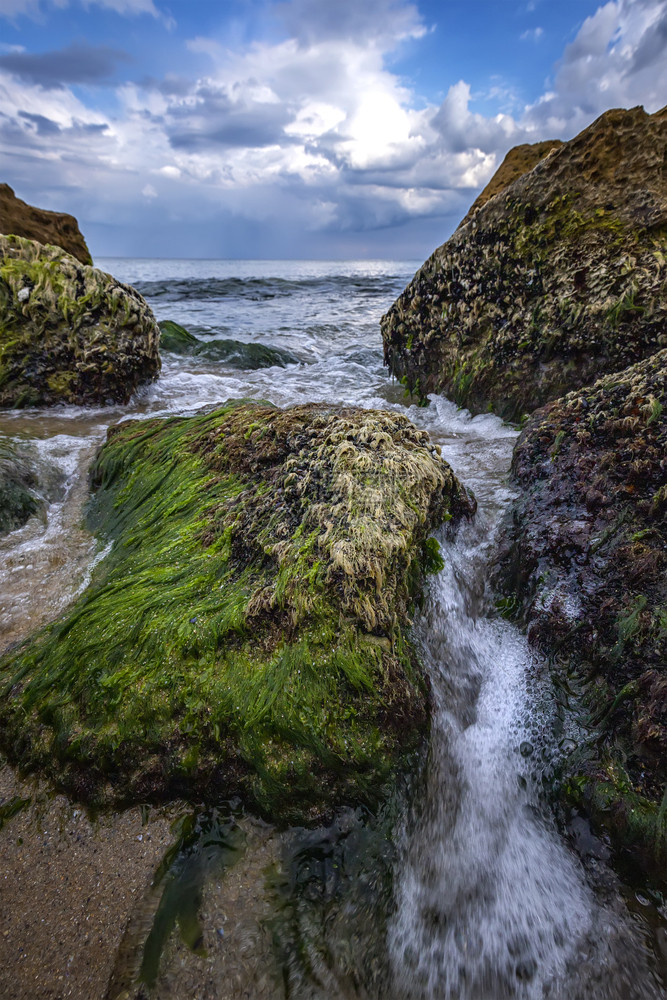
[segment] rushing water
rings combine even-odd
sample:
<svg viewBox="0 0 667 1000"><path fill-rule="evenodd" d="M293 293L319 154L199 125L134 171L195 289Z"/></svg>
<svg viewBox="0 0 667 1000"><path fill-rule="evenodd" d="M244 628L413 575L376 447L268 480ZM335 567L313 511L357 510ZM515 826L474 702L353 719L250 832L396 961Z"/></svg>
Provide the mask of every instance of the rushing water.
<svg viewBox="0 0 667 1000"><path fill-rule="evenodd" d="M0 541L0 623L4 640L13 641L57 615L86 584L95 561L105 556L80 523L87 490L86 469L109 424L131 416L192 412L232 397L264 398L281 405L317 400L403 410L431 434L460 478L475 492L480 507L475 521L441 538L446 567L434 580L416 632L434 688L434 716L424 780L395 825L391 844L358 814L343 813L328 831L279 833L249 820L200 818L172 867L142 903L125 935L108 994L124 996L138 970L148 968L151 996L198 996L217 997L375 997L379 1000L496 1000L549 997L553 1000L650 1000L664 995L654 943L664 941L665 904L656 896L649 907L655 938L645 920L623 900L632 894L609 869L606 846L583 832L583 861L559 831L546 793L560 745L578 737L556 705L544 664L536 660L519 630L495 616L486 584L500 520L510 498L507 474L516 431L489 414L474 418L439 397L424 409L413 406L383 368L378 319L413 274L415 262L263 262L110 260L97 263L144 294L159 319L174 319L203 340L227 338L288 349L300 363L248 371L210 360L165 354L160 380L140 391L128 407L11 412L0 415L0 430L31 450L41 466L46 514ZM237 830L242 828L228 873L214 867L220 838L211 840L211 829ZM185 908L177 921L192 928L189 950L171 929L178 917L165 911L165 898ZM236 935L224 937L224 914L235 913ZM184 878L197 887L190 896Z"/></svg>

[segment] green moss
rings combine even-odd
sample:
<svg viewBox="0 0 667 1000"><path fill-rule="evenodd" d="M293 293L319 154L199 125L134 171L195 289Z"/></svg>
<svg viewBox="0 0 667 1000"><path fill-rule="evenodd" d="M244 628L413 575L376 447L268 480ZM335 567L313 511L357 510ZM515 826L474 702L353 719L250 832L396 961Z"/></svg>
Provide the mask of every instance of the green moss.
<svg viewBox="0 0 667 1000"><path fill-rule="evenodd" d="M425 694L414 653L407 639L408 609L422 579L411 570L430 530L450 513L469 511L469 501L424 434L396 414L306 406L282 411L266 404L228 405L214 413L192 418L125 423L113 429L91 472L96 493L89 512L90 524L115 544L87 590L65 618L1 662L3 742L26 765L42 766L83 793L99 796L108 781L116 796L141 799L216 788L242 793L270 816L296 820L321 813L332 801L375 801L390 776L424 736Z"/></svg>
<svg viewBox="0 0 667 1000"><path fill-rule="evenodd" d="M0 236L0 406L50 405L58 402L75 403L126 402L138 383L155 376L160 368L157 344L159 331L150 310L138 293L95 268L83 265L60 248L13 236Z"/></svg>
<svg viewBox="0 0 667 1000"><path fill-rule="evenodd" d="M206 360L223 362L230 367L254 370L267 367L299 363L301 359L291 351L259 343L245 342L232 339L217 339L205 341L198 339L177 323L167 320L160 323L160 348L169 352L194 357L199 357Z"/></svg>

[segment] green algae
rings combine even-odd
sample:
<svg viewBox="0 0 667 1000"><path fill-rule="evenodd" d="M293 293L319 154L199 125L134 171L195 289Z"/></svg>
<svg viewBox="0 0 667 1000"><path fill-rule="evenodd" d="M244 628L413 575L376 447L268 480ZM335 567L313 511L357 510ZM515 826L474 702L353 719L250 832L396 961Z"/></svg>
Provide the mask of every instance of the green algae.
<svg viewBox="0 0 667 1000"><path fill-rule="evenodd" d="M140 800L213 791L242 795L272 817L295 821L317 816L337 802L376 802L389 778L422 741L426 726L426 692L417 659L406 632L426 567L435 566L429 532L448 516L471 512L471 502L424 434L396 414L308 405L283 411L266 404L232 404L199 417L129 422L113 428L91 471L95 494L89 509L89 525L115 543L88 588L64 618L0 661L2 738L7 751L26 767L42 767L83 797Z"/></svg>
<svg viewBox="0 0 667 1000"><path fill-rule="evenodd" d="M302 360L291 351L259 343L247 342L230 339L201 340L190 333L185 328L170 320L160 321L160 349L169 352L203 359L209 361L222 361L229 367L251 370L274 366L284 367L289 364L297 364Z"/></svg>

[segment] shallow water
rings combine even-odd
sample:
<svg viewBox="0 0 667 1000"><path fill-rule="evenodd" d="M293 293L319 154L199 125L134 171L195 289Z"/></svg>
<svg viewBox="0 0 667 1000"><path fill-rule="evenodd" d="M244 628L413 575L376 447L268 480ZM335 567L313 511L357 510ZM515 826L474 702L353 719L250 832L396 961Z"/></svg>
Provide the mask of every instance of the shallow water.
<svg viewBox="0 0 667 1000"><path fill-rule="evenodd" d="M649 898L620 882L608 862L610 850L575 822L569 839L560 832L547 793L562 741L580 738L554 696L544 664L536 660L519 630L495 616L485 585L500 520L510 498L507 476L516 431L489 414L472 418L446 400L434 397L427 409L413 406L383 368L378 319L412 276L417 262L271 262L107 260L97 263L145 294L158 319L174 319L204 340L225 337L288 349L304 360L298 364L247 371L204 360L164 354L161 379L140 391L128 407L11 412L0 415L0 432L30 444L40 464L47 512L0 541L0 625L3 643L17 640L58 615L86 584L93 566L106 553L82 525L88 466L108 427L119 420L163 413L189 413L232 397L264 398L281 405L316 400L401 410L431 434L460 478L476 493L480 509L474 522L441 539L446 568L433 580L416 632L433 685L435 708L425 772L396 814L376 820L345 810L328 830L279 832L233 811L224 822L225 838L238 829L234 851L209 840L219 821L203 811L160 875L136 901L113 961L107 996L133 995L143 968L150 997L373 997L400 1000L502 1000L509 998L648 1000L665 994L659 974L667 911L659 894ZM1 835L9 872L15 850L11 818ZM18 972L11 979L14 997L37 995ZM583 860L571 849L570 838L587 845ZM53 911L54 935L65 916Z"/></svg>

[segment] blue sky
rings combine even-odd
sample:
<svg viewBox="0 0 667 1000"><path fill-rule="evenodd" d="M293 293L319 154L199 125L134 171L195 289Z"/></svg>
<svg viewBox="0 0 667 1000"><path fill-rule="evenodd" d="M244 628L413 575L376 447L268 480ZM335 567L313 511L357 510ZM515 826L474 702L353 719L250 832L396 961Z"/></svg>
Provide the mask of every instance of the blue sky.
<svg viewBox="0 0 667 1000"><path fill-rule="evenodd" d="M643 105L651 112L667 103L667 0L364 0L168 0L0 0L0 176L27 202L76 214L94 256L235 257L366 257L423 258L447 238L511 145L553 137L569 139L609 107Z"/></svg>

